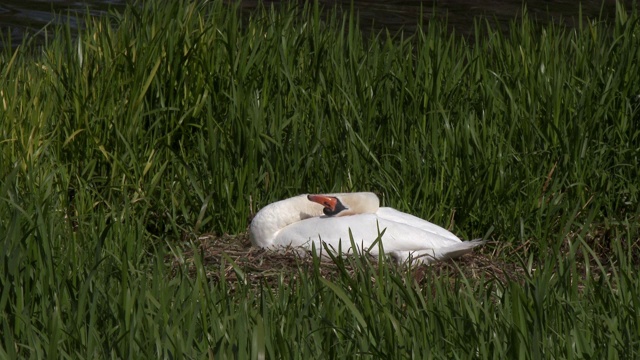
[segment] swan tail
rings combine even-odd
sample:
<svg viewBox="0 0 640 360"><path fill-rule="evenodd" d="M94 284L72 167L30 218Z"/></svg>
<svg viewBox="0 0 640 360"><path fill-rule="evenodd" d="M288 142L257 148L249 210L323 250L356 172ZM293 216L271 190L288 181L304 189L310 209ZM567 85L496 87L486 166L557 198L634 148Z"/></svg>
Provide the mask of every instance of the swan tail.
<svg viewBox="0 0 640 360"><path fill-rule="evenodd" d="M454 245L449 246L437 249L432 249L413 252L412 256L425 264L429 264L438 261L456 258L468 253L475 247L485 244L487 240L479 239L473 239L475 240L461 242Z"/></svg>

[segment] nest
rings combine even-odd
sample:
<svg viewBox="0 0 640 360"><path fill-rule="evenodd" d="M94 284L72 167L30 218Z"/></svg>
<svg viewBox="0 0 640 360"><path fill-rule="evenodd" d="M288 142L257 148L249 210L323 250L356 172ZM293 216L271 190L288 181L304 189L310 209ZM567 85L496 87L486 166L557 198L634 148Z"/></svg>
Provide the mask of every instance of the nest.
<svg viewBox="0 0 640 360"><path fill-rule="evenodd" d="M239 282L248 283L255 287L265 284L276 285L280 281L292 282L301 274L317 271L323 278L332 279L347 271L353 277L358 270L354 261L343 260L338 264L328 257L315 257L298 249L289 248L278 251L255 248L251 244L247 233L237 235L222 235L204 234L182 249L181 256L169 255L168 260L171 264L174 274L185 266L190 276L195 276L198 268L194 259L197 252L209 281L226 281L232 288ZM376 270L381 266L388 266L391 271L396 271L415 280L421 286L429 286L433 277L447 278L453 283L463 278L475 281L506 283L510 281L523 282L527 273L520 265L497 260L495 255L488 254L485 248L477 248L472 252L456 259L442 261L427 265L416 263L397 263L389 258L382 264L378 263L377 258L370 256L361 259Z"/></svg>

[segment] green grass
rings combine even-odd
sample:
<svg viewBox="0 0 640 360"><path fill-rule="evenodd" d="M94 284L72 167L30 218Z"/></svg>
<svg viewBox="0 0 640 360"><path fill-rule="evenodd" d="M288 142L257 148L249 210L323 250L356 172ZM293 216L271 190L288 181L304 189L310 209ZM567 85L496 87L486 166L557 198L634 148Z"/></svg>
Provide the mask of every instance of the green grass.
<svg viewBox="0 0 640 360"><path fill-rule="evenodd" d="M433 21L414 34L392 36L383 33L364 39L354 14L343 18L321 12L317 5L260 9L247 18L218 2L149 2L104 19L87 19L87 27L74 40L68 27L55 28L55 37L41 47L25 43L0 54L0 358L266 358L410 358L636 358L640 356L639 222L640 114L640 16L620 9L614 24L585 20L574 30L555 25L539 26L525 17L502 35L488 22L477 20L473 45ZM427 271L427 282L416 282L411 272L392 266L372 266L365 257L339 260L336 276L325 278L318 265L283 273L279 282L256 285L242 280L246 267L227 263L214 270L204 265L196 250L194 276L185 264L174 274L164 255L180 257L200 233L245 233L251 214L269 202L302 192L376 191L387 204L448 227L464 238L486 237L493 241L482 250L496 260L520 265L527 274L523 280L501 280L486 274L478 278ZM239 281L224 281L225 267L234 266ZM218 271L221 281L206 277L209 271Z"/></svg>

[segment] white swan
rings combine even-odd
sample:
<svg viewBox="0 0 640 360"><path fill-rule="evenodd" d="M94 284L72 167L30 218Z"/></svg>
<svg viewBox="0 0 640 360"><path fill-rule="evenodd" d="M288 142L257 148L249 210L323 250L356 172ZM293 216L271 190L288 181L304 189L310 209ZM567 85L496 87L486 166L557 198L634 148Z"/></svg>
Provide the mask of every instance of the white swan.
<svg viewBox="0 0 640 360"><path fill-rule="evenodd" d="M269 204L257 213L250 226L250 235L252 243L258 247L274 249L290 246L310 250L314 244L318 252L323 249L322 242L337 250L341 246L343 253L352 252L349 234L350 230L358 250L368 249L371 255L377 255L379 248L375 241L378 237L379 231L383 234L381 240L384 251L400 262L413 258L425 263L459 256L486 242L480 239L462 242L457 236L445 229L415 216L387 207L379 207L379 199L375 194L366 192L317 195L301 195Z"/></svg>

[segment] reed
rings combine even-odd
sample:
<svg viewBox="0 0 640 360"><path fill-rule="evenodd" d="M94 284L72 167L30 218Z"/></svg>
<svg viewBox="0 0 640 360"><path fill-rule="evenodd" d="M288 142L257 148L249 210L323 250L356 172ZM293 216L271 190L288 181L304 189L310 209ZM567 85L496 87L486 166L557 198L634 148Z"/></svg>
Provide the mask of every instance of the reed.
<svg viewBox="0 0 640 360"><path fill-rule="evenodd" d="M246 16L219 1L148 1L102 18L89 18L76 39L64 25L42 47L28 42L0 54L0 269L0 358L215 358L330 358L359 356L374 358L634 358L640 356L640 289L635 270L639 264L640 46L639 16L619 8L614 24L585 19L576 30L554 25L540 26L526 16L503 35L489 21L477 19L473 42L449 33L434 19L413 34L362 34L355 13L323 12L317 4L262 7ZM419 282L413 270L359 256L335 260L333 276L324 275L319 259L257 284L246 280L252 266L228 260L211 266L196 244L199 234L245 233L251 215L267 203L301 192L376 191L385 203L452 229L463 238L485 237L493 241L482 250L492 261L519 266L522 277L470 276L461 270L421 269L426 275ZM185 263L173 268L168 257ZM225 278L232 268L235 280Z"/></svg>

